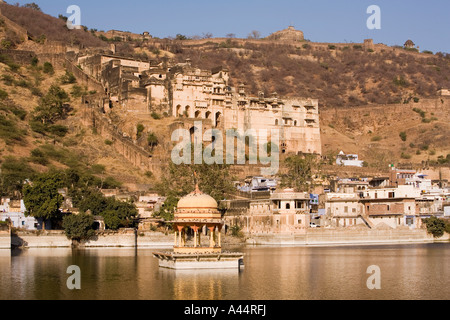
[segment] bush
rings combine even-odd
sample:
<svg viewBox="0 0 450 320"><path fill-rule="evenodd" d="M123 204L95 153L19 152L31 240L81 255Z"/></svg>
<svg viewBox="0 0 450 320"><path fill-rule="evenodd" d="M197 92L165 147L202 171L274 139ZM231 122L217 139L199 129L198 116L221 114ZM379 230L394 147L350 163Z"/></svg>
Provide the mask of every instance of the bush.
<svg viewBox="0 0 450 320"><path fill-rule="evenodd" d="M162 118L161 115L155 112L153 112L152 111L151 116L153 119L158 120Z"/></svg>
<svg viewBox="0 0 450 320"><path fill-rule="evenodd" d="M48 62L45 62L43 66L43 72L46 74L53 75L54 73L54 69L52 64Z"/></svg>
<svg viewBox="0 0 450 320"><path fill-rule="evenodd" d="M78 241L90 239L95 233L93 228L94 224L94 220L92 216L87 214L81 214L75 215L71 214L64 217L62 225L66 235L69 239Z"/></svg>
<svg viewBox="0 0 450 320"><path fill-rule="evenodd" d="M66 70L66 71L65 75L60 78L61 84L73 84L77 82L76 78L73 73Z"/></svg>
<svg viewBox="0 0 450 320"><path fill-rule="evenodd" d="M401 154L401 158L403 159L407 159L407 160L411 159L411 155L407 154L406 154L402 152Z"/></svg>
<svg viewBox="0 0 450 320"><path fill-rule="evenodd" d="M373 142L377 142L382 140L382 137L380 136L375 136L371 138L372 143Z"/></svg>
<svg viewBox="0 0 450 320"><path fill-rule="evenodd" d="M444 221L438 218L433 216L434 217L427 218L423 220L426 226L428 233L434 235L432 236L438 238L443 236L446 228L446 225Z"/></svg>
<svg viewBox="0 0 450 320"><path fill-rule="evenodd" d="M112 141L107 139L106 141L105 139L105 144L109 146L110 146L114 143Z"/></svg>
<svg viewBox="0 0 450 320"><path fill-rule="evenodd" d="M402 141L406 141L407 140L407 136L406 132L400 132L400 134L399 135Z"/></svg>
<svg viewBox="0 0 450 320"><path fill-rule="evenodd" d="M0 90L0 100L4 100L8 97L8 93L5 91L1 89Z"/></svg>

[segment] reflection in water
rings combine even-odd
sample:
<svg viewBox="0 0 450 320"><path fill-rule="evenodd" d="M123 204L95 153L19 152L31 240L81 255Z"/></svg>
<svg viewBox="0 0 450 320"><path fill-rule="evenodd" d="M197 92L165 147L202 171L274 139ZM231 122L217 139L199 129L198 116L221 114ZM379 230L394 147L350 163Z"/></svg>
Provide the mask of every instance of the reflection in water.
<svg viewBox="0 0 450 320"><path fill-rule="evenodd" d="M99 299L103 300L120 299L173 300L262 300L345 299L450 299L449 282L450 244L436 244L378 246L318 247L247 247L238 250L245 253L245 270L191 270L179 271L159 268L157 259L152 256L153 249L85 249L81 250L63 249L32 249L0 255L0 299ZM69 265L78 265L81 270L81 290L69 290L65 284L69 276L66 272ZM369 290L365 284L369 276L366 272L369 265L378 265L381 270L381 290Z"/></svg>

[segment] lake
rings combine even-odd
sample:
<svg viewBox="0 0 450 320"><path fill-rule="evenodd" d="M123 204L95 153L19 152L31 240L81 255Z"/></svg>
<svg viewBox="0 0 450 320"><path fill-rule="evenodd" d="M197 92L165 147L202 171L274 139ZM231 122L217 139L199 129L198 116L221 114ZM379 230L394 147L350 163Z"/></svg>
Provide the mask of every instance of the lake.
<svg viewBox="0 0 450 320"><path fill-rule="evenodd" d="M0 299L5 300L141 300L334 300L388 299L415 300L419 299L446 300L450 299L450 243L445 243L398 245L325 247L273 247L245 246L232 248L245 254L245 266L244 270L177 271L158 268L158 260L151 255L156 249L99 248L93 249L34 249L6 251L0 252ZM69 290L66 280L72 275L66 272L71 265L79 266L81 289ZM369 290L367 282L372 273L367 273L369 266L377 266L380 289Z"/></svg>

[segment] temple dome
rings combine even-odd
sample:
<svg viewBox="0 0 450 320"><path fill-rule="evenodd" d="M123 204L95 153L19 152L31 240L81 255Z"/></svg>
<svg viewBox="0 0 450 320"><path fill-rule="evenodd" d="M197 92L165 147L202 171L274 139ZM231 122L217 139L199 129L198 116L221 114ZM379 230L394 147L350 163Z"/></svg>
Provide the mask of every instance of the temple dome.
<svg viewBox="0 0 450 320"><path fill-rule="evenodd" d="M180 199L177 206L177 209L217 209L218 207L217 201L212 197L199 191L195 191Z"/></svg>

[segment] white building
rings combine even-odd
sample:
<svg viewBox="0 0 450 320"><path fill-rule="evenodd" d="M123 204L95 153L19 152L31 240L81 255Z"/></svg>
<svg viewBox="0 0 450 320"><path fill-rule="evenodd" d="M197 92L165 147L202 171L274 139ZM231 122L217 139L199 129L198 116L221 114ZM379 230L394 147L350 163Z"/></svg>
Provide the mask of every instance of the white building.
<svg viewBox="0 0 450 320"><path fill-rule="evenodd" d="M38 221L33 217L26 217L25 215L26 209L23 200L17 201L11 200L7 198L3 198L1 202L0 209L0 221L5 221L8 219L12 221L13 227L23 229L30 230L34 230L38 229Z"/></svg>
<svg viewBox="0 0 450 320"><path fill-rule="evenodd" d="M347 155L342 151L337 155L336 159L336 163L337 165L348 166L363 167L363 165L364 161L360 160L359 161L359 156L356 154L347 154Z"/></svg>

